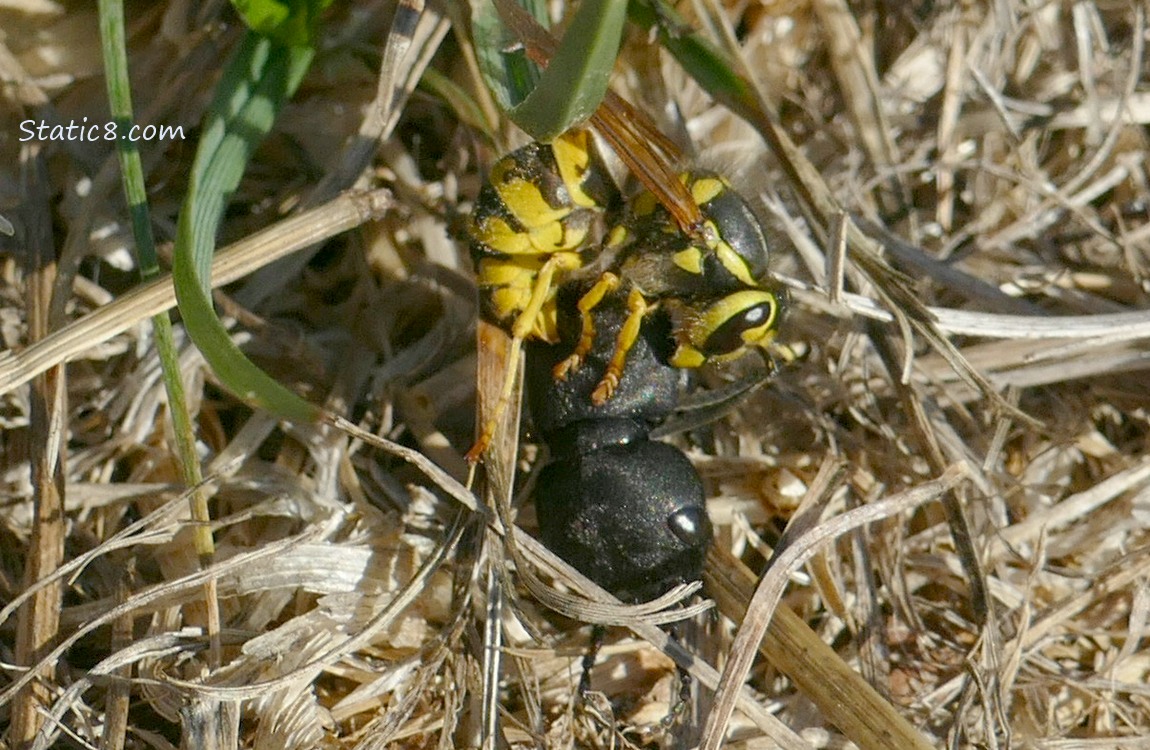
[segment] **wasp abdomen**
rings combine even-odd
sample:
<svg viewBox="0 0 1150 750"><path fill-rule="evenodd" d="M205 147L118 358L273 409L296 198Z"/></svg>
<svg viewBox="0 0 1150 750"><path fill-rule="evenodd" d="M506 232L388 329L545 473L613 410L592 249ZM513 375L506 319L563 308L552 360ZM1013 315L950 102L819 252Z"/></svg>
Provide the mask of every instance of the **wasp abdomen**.
<svg viewBox="0 0 1150 750"><path fill-rule="evenodd" d="M563 135L550 144L533 142L499 159L491 170L489 178L481 190L472 214L469 230L473 241L472 248L476 258L489 255L542 255L581 248L587 241L596 218L613 199L613 187L587 131L574 131Z"/></svg>
<svg viewBox="0 0 1150 750"><path fill-rule="evenodd" d="M484 312L491 319L528 337L554 342L554 289L563 275L581 267L600 215L615 199L615 189L587 130L565 133L550 144L533 142L497 160L479 195L470 219L469 230Z"/></svg>

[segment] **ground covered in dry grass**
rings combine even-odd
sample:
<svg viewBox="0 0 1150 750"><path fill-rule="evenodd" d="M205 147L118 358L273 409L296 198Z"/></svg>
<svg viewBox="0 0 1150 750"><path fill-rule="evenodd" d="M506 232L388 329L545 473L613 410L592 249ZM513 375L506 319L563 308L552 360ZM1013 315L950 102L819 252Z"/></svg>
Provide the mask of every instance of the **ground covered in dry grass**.
<svg viewBox="0 0 1150 750"><path fill-rule="evenodd" d="M710 426L675 438L704 476L717 537L705 591L725 614L700 614L677 632L696 655L694 698L665 722L680 688L671 660L630 630L610 628L587 702L575 697L590 628L543 606L507 558L499 535L456 494L472 432L476 381L474 280L458 227L490 161L515 138L506 124L495 144L472 126L491 107L473 70L463 7L429 8L413 43L377 94L393 5L383 0L340 4L327 15L317 59L235 194L220 239L248 261L215 298L243 350L279 380L368 430L420 452L442 475L325 426L282 423L230 396L176 327L216 546L196 552L148 315L173 303L169 285L139 294L117 162L108 142L22 140L21 122L108 122L95 9L89 3L13 0L0 6L0 211L16 232L0 244L0 707L7 747L444 747L478 745L494 725L513 747L694 746L714 705L704 662L722 668L750 593L721 595L719 578L745 563L750 587L775 548L802 549L771 569L788 587L727 732L727 747L1150 748L1150 659L1141 646L1150 624L1148 340L1150 336L1145 4L1121 2L844 3L833 0L683 4L694 25L739 48L779 123L813 169L798 171L749 126L709 100L643 33L628 38L614 84L705 164L728 173L768 220L776 249L772 271L791 291L784 340L809 350L735 411ZM128 53L138 122L183 127L182 136L141 143L154 228L162 249L170 245L204 111L221 67L243 31L225 3L129 3ZM275 262L250 240L264 229L271 247L295 242L280 221L330 199L342 189L386 188L392 197L352 231ZM389 100L400 89L393 136L341 182L372 100ZM527 435L519 453L520 483L529 485L536 449ZM829 645L824 657L805 659L783 635ZM832 692L870 696L843 711ZM716 386L731 372L703 372L699 387ZM536 527L529 503L517 515L523 532ZM411 90L427 63L437 76Z"/></svg>

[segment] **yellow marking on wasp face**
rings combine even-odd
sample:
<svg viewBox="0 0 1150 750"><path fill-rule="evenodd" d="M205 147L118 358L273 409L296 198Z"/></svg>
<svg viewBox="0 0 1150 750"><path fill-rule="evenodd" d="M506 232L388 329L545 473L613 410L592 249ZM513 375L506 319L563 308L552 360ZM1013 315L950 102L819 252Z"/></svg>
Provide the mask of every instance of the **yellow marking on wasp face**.
<svg viewBox="0 0 1150 750"><path fill-rule="evenodd" d="M679 346L668 361L671 366L682 369L695 368L702 366L707 358L697 349L689 345L684 344Z"/></svg>
<svg viewBox="0 0 1150 750"><path fill-rule="evenodd" d="M760 289L750 289L733 293L718 300L705 309L696 311L689 319L685 329L679 332L679 345L669 360L672 366L683 368L700 366L707 361L721 362L731 360L743 355L748 347L765 347L775 338L779 311L778 298L771 292ZM758 324L738 331L739 344L724 352L704 354L709 343L714 346L712 339L725 325L737 323L750 323L754 320L741 320L749 311L766 307L767 312Z"/></svg>
<svg viewBox="0 0 1150 750"><path fill-rule="evenodd" d="M758 325L741 331L741 338L745 344L753 344L762 339L777 323L778 301L776 296L770 292L756 289L739 291L722 298L706 310L698 320L698 325L693 332L692 339L697 343L702 344L723 325L754 308L767 305L771 312Z"/></svg>
<svg viewBox="0 0 1150 750"><path fill-rule="evenodd" d="M708 176L696 179L690 186L691 194L693 198L698 205L704 205L726 190L728 187L726 182L720 178Z"/></svg>
<svg viewBox="0 0 1150 750"><path fill-rule="evenodd" d="M723 267L742 283L748 286L755 286L756 282L745 259L741 256L725 241L719 241L713 249Z"/></svg>
<svg viewBox="0 0 1150 750"><path fill-rule="evenodd" d="M704 319L709 323L709 327L712 331L727 320L733 318L738 314L753 307L766 304L771 308L771 316L762 323L767 326L774 324L778 309L778 297L771 292L761 289L749 289L732 293L722 298L708 308Z"/></svg>
<svg viewBox="0 0 1150 750"><path fill-rule="evenodd" d="M691 246L683 250L675 253L672 257L674 265L683 270L689 273L697 275L702 274L703 270L703 254L698 248Z"/></svg>

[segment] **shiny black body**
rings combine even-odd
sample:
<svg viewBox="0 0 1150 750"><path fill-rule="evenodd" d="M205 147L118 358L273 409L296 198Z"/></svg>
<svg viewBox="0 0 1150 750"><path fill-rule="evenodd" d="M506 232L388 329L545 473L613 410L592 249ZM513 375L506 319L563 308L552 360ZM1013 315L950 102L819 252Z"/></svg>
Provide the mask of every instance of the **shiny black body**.
<svg viewBox="0 0 1150 750"><path fill-rule="evenodd" d="M558 305L561 342L553 346L534 344L528 348L526 378L528 400L535 428L549 447L552 459L539 476L535 499L542 541L582 573L627 602L646 601L668 591L674 584L699 579L712 532L700 478L688 459L675 447L649 439L652 428L676 408L683 372L664 362L671 344L668 323L656 315L644 322L642 335L629 355L628 366L613 397L598 407L590 399L626 314L623 296L608 297L595 311L597 337L585 366L557 382L551 368L568 354L579 333L579 317L563 313L572 310L580 289L562 288Z"/></svg>

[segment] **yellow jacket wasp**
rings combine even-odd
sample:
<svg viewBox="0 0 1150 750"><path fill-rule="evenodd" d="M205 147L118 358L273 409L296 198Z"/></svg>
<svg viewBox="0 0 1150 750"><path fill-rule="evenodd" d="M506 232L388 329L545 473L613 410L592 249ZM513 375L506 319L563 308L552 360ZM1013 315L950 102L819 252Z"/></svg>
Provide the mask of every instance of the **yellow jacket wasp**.
<svg viewBox="0 0 1150 750"><path fill-rule="evenodd" d="M645 317L659 309L669 317L674 350L667 361L677 367L697 367L707 362L736 358L750 349L765 349L773 340L781 314L781 298L764 279L769 253L763 231L745 200L721 177L705 173L676 173L661 162L644 173L662 173L674 185L645 190L626 203L620 199L588 130L574 130L547 144L532 143L496 161L468 223L484 313L511 333L510 361L497 407L467 457L476 462L489 445L498 420L512 396L516 366L524 341L556 342L556 290L567 281L589 281L575 305L581 317L581 332L571 353L554 367L554 377L561 378L578 369L590 350L595 336L595 309L608 295L623 294L628 313L591 398L598 405L613 397ZM595 223L605 214L609 228L600 244L593 241ZM657 153L648 144L628 155Z"/></svg>

